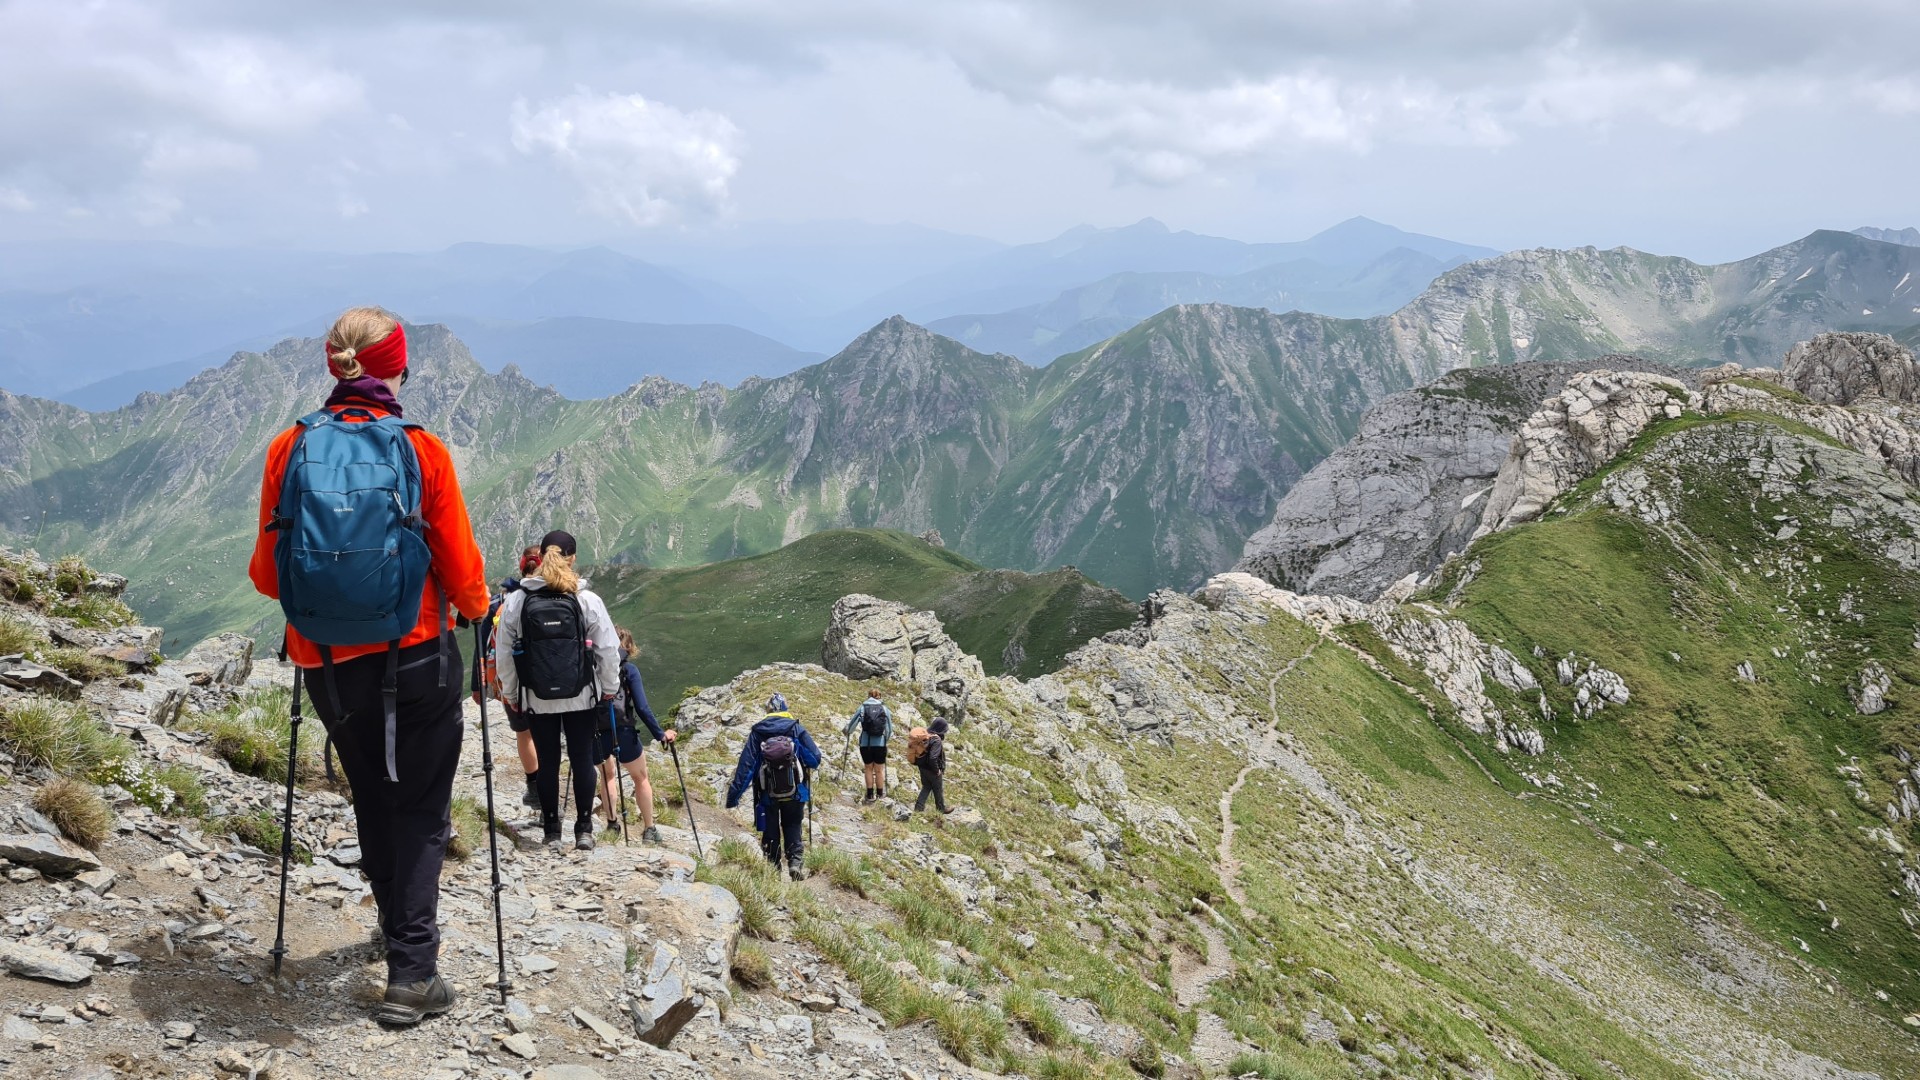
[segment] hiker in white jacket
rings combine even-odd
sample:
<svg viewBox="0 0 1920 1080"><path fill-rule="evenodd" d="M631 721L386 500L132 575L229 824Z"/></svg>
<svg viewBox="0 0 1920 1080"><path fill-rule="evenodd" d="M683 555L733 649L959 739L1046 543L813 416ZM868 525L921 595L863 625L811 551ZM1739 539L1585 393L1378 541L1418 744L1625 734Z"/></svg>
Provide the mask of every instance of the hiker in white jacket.
<svg viewBox="0 0 1920 1080"><path fill-rule="evenodd" d="M556 530L542 539L540 568L502 602L495 641L496 661L503 700L516 703L533 717L531 727L540 764L538 784L545 844L557 851L562 842L559 802L559 750L564 734L576 805L575 834L576 850L589 850L594 846L593 803L595 790L594 741L597 730L607 724L621 685L617 631L603 602L574 571L577 547L571 534Z"/></svg>

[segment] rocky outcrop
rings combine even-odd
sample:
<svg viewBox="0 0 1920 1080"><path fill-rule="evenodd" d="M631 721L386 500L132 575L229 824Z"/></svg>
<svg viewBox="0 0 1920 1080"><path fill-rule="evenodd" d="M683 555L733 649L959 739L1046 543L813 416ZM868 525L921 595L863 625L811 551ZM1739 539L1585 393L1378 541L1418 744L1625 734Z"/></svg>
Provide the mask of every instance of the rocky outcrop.
<svg viewBox="0 0 1920 1080"><path fill-rule="evenodd" d="M1316 466L1284 495L1271 521L1249 540L1236 568L1300 593L1347 595L1369 601L1409 574L1427 574L1468 543L1481 521L1487 497L1524 421L1575 375L1596 368L1665 374L1685 381L1687 373L1628 356L1607 356L1586 365L1537 362L1453 370L1430 385L1391 396L1366 414L1355 437Z"/></svg>
<svg viewBox="0 0 1920 1080"><path fill-rule="evenodd" d="M903 604L855 593L836 601L822 645L822 665L829 671L855 679L889 678L915 686L935 711L953 721L964 719L970 702L986 683L986 675L978 659L964 652L945 632L938 618L930 611L913 611Z"/></svg>
<svg viewBox="0 0 1920 1080"><path fill-rule="evenodd" d="M1910 350L1885 334L1834 331L1795 345L1787 354L1781 369L1783 384L1817 403L1844 406L1871 397L1909 404L1920 400L1920 371Z"/></svg>
<svg viewBox="0 0 1920 1080"><path fill-rule="evenodd" d="M1654 421L1677 418L1698 399L1677 379L1637 372L1592 371L1579 374L1524 423L1494 483L1478 535L1535 519L1553 499L1614 460Z"/></svg>
<svg viewBox="0 0 1920 1080"><path fill-rule="evenodd" d="M1891 675L1879 661L1869 661L1848 685L1848 694L1860 715L1875 715L1885 711L1891 704L1889 697L1892 687Z"/></svg>

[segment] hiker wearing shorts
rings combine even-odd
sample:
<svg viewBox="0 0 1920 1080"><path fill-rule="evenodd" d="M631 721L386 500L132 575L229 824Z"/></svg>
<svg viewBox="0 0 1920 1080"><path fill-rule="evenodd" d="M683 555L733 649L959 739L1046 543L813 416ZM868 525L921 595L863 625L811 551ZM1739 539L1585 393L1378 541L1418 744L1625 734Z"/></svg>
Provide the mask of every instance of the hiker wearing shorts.
<svg viewBox="0 0 1920 1080"><path fill-rule="evenodd" d="M370 441L382 430L369 425L405 422L398 394L409 378L406 334L398 319L380 308L354 308L341 315L326 335L323 354L336 383L323 408L277 436L266 452L257 538L248 573L259 593L281 600L289 616L284 653L297 667L351 785L362 871L375 901L387 968L387 986L374 1015L382 1024L409 1025L452 1008L456 994L438 973L440 878L451 829L450 804L464 729L458 652L449 605L464 619L482 619L489 608L486 578L451 455L441 440L414 425L388 443L403 459L387 462L386 475L417 475L417 519L404 522L428 554L424 589L411 627L391 642L319 645L292 624L318 611L306 589L334 589L329 602L393 602L352 592L377 588L363 569L348 582L324 576L329 565L352 565L351 551L314 561L309 547L280 551L280 538L301 535L302 515L351 504L353 493L300 487L308 473L325 465L320 441L339 449L342 428ZM297 500L283 504L284 488L298 488Z"/></svg>
<svg viewBox="0 0 1920 1080"><path fill-rule="evenodd" d="M881 691L877 689L871 689L867 698L856 710L845 726L844 733L850 738L857 728L860 732L858 746L865 776L866 787L863 803L871 803L885 796L887 750L891 735L891 715L881 698Z"/></svg>
<svg viewBox="0 0 1920 1080"><path fill-rule="evenodd" d="M763 854L778 870L783 854L793 881L805 879L803 825L810 796L809 771L818 767L822 758L810 734L793 718L782 694L774 693L767 703L768 715L749 731L724 805L729 809L736 807L749 787L754 791L755 828L762 834Z"/></svg>
<svg viewBox="0 0 1920 1080"><path fill-rule="evenodd" d="M596 737L596 757L601 773L609 821L617 823L619 802L616 763L626 769L632 781L643 824L642 840L651 843L661 843L662 839L656 825L652 791L647 767L646 746L650 740L672 745L678 733L663 729L650 709L639 670L636 665L637 647L631 634L626 628L619 628L622 692L621 699L609 705L613 711L612 724L601 726ZM645 735L635 726L636 719L645 725Z"/></svg>

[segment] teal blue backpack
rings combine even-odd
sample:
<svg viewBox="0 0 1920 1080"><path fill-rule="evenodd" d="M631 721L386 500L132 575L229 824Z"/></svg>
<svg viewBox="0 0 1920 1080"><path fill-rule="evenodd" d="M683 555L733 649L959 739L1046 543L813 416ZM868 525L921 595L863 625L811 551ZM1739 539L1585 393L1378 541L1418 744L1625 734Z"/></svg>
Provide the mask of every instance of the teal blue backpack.
<svg viewBox="0 0 1920 1080"><path fill-rule="evenodd" d="M300 418L275 513L266 528L276 533L275 555L282 609L290 626L319 647L336 717L342 713L333 667L332 646L387 643L388 666L384 683L389 780L395 780L394 737L399 641L417 625L429 574L430 552L424 537L421 470L408 431L421 425L351 407L336 412L324 409Z"/></svg>

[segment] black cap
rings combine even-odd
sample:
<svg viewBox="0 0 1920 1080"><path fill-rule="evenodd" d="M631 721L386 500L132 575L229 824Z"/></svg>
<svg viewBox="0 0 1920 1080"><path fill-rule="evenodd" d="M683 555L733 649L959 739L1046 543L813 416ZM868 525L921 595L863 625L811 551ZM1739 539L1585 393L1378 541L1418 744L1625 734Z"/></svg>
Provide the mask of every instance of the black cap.
<svg viewBox="0 0 1920 1080"><path fill-rule="evenodd" d="M545 535L541 542L541 548L543 552L549 547L557 547L563 556L574 556L577 550L575 538L569 533L559 530L554 530Z"/></svg>

